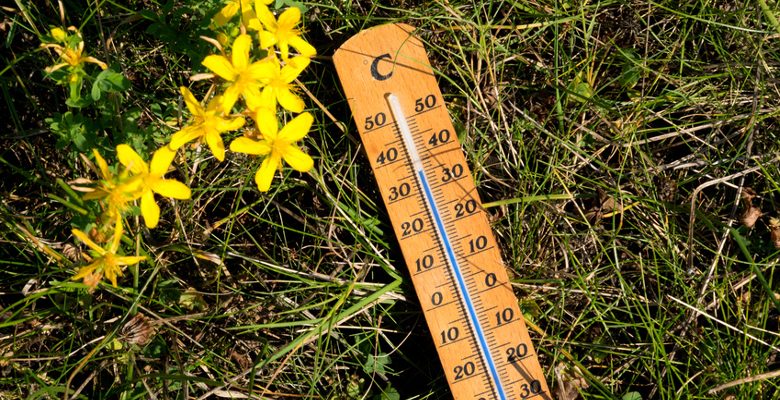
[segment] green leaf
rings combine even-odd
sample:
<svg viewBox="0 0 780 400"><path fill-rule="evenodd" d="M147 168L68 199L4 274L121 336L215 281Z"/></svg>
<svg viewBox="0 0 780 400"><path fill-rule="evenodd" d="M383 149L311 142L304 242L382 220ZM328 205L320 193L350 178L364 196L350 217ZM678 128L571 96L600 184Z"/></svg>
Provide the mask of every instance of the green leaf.
<svg viewBox="0 0 780 400"><path fill-rule="evenodd" d="M400 400L400 395L397 390L388 383L388 385L383 389L382 390L381 396L377 396L375 397L379 400Z"/></svg>
<svg viewBox="0 0 780 400"><path fill-rule="evenodd" d="M594 90L590 83L588 82L586 74L584 71L580 71L575 77L571 84L570 83L569 90L576 95L571 97L578 102L585 102L591 98L594 94Z"/></svg>
<svg viewBox="0 0 780 400"><path fill-rule="evenodd" d="M52 118L46 118L45 120L52 132L60 136L57 145L58 148L63 148L71 144L75 146L77 150L83 152L93 147L96 139L96 135L93 124L87 119L80 114L75 114L69 111L60 115L55 114Z"/></svg>
<svg viewBox="0 0 780 400"><path fill-rule="evenodd" d="M187 288L181 295L178 302L181 307L190 311L197 310L202 310L207 308L207 304L204 299L202 295L193 288Z"/></svg>
<svg viewBox="0 0 780 400"><path fill-rule="evenodd" d="M385 367L390 364L390 360L386 353L381 353L377 355L370 354L367 359L363 366L364 371L368 374L372 374L376 373L381 374L387 373Z"/></svg>
<svg viewBox="0 0 780 400"><path fill-rule="evenodd" d="M159 18L158 15L153 12L149 10L142 10L137 13L138 17L139 16L150 21L158 21Z"/></svg>
<svg viewBox="0 0 780 400"><path fill-rule="evenodd" d="M92 104L93 102L94 101L90 98L86 98L80 97L76 98L72 97L69 97L66 101L66 105L67 105L72 108L85 108Z"/></svg>
<svg viewBox="0 0 780 400"><path fill-rule="evenodd" d="M629 49L622 52L621 53L624 59L622 65L622 71L619 80L620 84L627 89L631 89L638 83L641 78L640 68L637 66L639 63L639 57L635 50Z"/></svg>
<svg viewBox="0 0 780 400"><path fill-rule="evenodd" d="M356 399L360 398L361 392L362 392L363 380L359 379L355 376L351 376L349 380L346 389L346 394L349 399Z"/></svg>
<svg viewBox="0 0 780 400"><path fill-rule="evenodd" d="M94 142L82 123L77 125L72 125L69 134L70 139L74 146L81 152L87 151L91 146Z"/></svg>
<svg viewBox="0 0 780 400"><path fill-rule="evenodd" d="M98 81L96 81L93 85L91 91L91 96L94 101L97 101L101 99L102 95L102 91L100 90L100 86L98 85Z"/></svg>
<svg viewBox="0 0 780 400"><path fill-rule="evenodd" d="M274 5L274 9L279 10L284 6L291 7L295 7L300 8L301 14L305 15L309 8L305 6L304 3L292 0L276 0Z"/></svg>
<svg viewBox="0 0 780 400"><path fill-rule="evenodd" d="M114 93L126 91L130 86L130 82L122 74L109 69L104 70L97 76L95 81L92 86L91 93L92 99L96 101L100 99L103 93Z"/></svg>
<svg viewBox="0 0 780 400"><path fill-rule="evenodd" d="M642 397L640 393L636 392L628 392L622 396L622 400L642 400Z"/></svg>

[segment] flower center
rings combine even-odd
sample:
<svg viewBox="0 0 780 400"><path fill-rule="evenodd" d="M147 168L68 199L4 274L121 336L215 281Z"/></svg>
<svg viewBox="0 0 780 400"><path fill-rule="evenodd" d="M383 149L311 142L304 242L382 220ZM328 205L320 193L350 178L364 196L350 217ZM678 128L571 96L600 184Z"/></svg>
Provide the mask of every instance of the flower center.
<svg viewBox="0 0 780 400"><path fill-rule="evenodd" d="M235 85L239 92L244 92L244 90L254 84L256 84L256 80L245 70L241 71L238 71L238 75L235 81Z"/></svg>
<svg viewBox="0 0 780 400"><path fill-rule="evenodd" d="M145 190L152 190L152 189L158 182L161 178L162 177L151 174L148 174L145 178L144 180L144 184Z"/></svg>
<svg viewBox="0 0 780 400"><path fill-rule="evenodd" d="M114 254L110 252L108 252L103 256L103 260L102 264L103 270L107 269L108 268L116 263L114 259Z"/></svg>
<svg viewBox="0 0 780 400"><path fill-rule="evenodd" d="M282 157L286 152L287 148L290 144L286 141L281 139L276 139L272 141L271 146L271 151L272 155L277 155L275 156Z"/></svg>
<svg viewBox="0 0 780 400"><path fill-rule="evenodd" d="M299 34L298 30L290 27L282 27L280 26L276 33L277 38L279 42L286 42L292 37L298 36Z"/></svg>
<svg viewBox="0 0 780 400"><path fill-rule="evenodd" d="M203 132L206 133L218 131L217 129L218 123L219 122L218 118L212 115L208 115L205 119L202 124Z"/></svg>

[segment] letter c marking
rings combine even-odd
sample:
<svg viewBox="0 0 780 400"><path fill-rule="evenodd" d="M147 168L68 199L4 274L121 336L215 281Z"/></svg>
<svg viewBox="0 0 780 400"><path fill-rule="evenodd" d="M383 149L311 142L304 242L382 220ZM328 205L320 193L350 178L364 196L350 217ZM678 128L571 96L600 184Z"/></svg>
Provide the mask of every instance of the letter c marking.
<svg viewBox="0 0 780 400"><path fill-rule="evenodd" d="M386 53L376 57L371 64L371 74L373 78L379 81L387 80L392 76L393 72L392 70L386 74L381 74L378 70L378 64L380 60L386 59L390 59L391 57L389 53Z"/></svg>

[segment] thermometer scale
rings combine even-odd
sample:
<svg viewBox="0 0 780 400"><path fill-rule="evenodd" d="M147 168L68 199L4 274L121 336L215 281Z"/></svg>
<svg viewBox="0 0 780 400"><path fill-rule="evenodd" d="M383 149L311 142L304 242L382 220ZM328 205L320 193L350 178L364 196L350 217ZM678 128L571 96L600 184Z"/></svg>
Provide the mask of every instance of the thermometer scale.
<svg viewBox="0 0 780 400"><path fill-rule="evenodd" d="M414 28L405 24L386 24L362 31L347 41L335 52L333 59L410 274L454 399L472 400L550 399L549 390L493 235L423 45L413 34Z"/></svg>

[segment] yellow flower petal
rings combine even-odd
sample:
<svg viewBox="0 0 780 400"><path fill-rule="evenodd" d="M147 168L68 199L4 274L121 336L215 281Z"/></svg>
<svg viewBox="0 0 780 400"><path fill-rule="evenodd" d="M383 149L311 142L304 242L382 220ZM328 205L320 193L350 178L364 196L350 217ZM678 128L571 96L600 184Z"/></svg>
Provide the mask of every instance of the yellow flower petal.
<svg viewBox="0 0 780 400"><path fill-rule="evenodd" d="M273 77L277 72L279 67L276 61L271 61L268 59L264 59L264 60L253 63L247 67L246 73L254 80L260 81L269 79Z"/></svg>
<svg viewBox="0 0 780 400"><path fill-rule="evenodd" d="M256 8L256 12L258 17L268 31L276 31L277 25L276 19L271 11L266 7L260 9Z"/></svg>
<svg viewBox="0 0 780 400"><path fill-rule="evenodd" d="M241 23L246 25L249 21L253 20L257 20L255 13L252 7L252 1L242 0L243 5L242 6Z"/></svg>
<svg viewBox="0 0 780 400"><path fill-rule="evenodd" d="M287 60L289 56L289 49L288 42L285 38L284 40L279 40L278 44L277 42L277 47L279 48L281 55L282 60Z"/></svg>
<svg viewBox="0 0 780 400"><path fill-rule="evenodd" d="M317 54L316 49L310 44L299 36L294 36L289 39L289 44L295 48L302 56L308 57L312 57Z"/></svg>
<svg viewBox="0 0 780 400"><path fill-rule="evenodd" d="M40 45L42 46L40 47L54 50L58 55L62 55L65 50L62 46L58 44L45 43Z"/></svg>
<svg viewBox="0 0 780 400"><path fill-rule="evenodd" d="M279 30L291 30L297 25L301 18L301 12L299 8L293 6L286 9L279 17L277 23Z"/></svg>
<svg viewBox="0 0 780 400"><path fill-rule="evenodd" d="M232 85L226 89L222 96L222 109L225 114L229 114L237 100L240 93L240 88L236 85Z"/></svg>
<svg viewBox="0 0 780 400"><path fill-rule="evenodd" d="M167 146L162 146L153 154L152 159L150 165L150 174L154 176L160 177L166 173L170 166L175 156L176 151Z"/></svg>
<svg viewBox="0 0 780 400"><path fill-rule="evenodd" d="M302 99L287 88L276 88L276 96L279 103L283 108L290 111L295 113L299 113L303 111L305 107L305 103Z"/></svg>
<svg viewBox="0 0 780 400"><path fill-rule="evenodd" d="M237 73L227 58L221 55L209 55L201 62L204 66L219 76L228 81L234 81L237 77Z"/></svg>
<svg viewBox="0 0 780 400"><path fill-rule="evenodd" d="M280 164L278 157L270 156L263 160L261 166L256 173L255 177L255 181L257 185L259 190L263 192L267 192L270 188L271 183L273 179L274 175Z"/></svg>
<svg viewBox="0 0 780 400"><path fill-rule="evenodd" d="M273 33L266 31L260 31L258 35L260 40L260 47L264 49L268 49L269 48L277 43L277 38Z"/></svg>
<svg viewBox="0 0 780 400"><path fill-rule="evenodd" d="M100 188L95 188L95 190L85 193L82 197L82 199L86 201L100 199L107 197L110 193Z"/></svg>
<svg viewBox="0 0 780 400"><path fill-rule="evenodd" d="M170 179L161 179L156 181L152 187L152 191L165 197L177 199L189 199L191 196L191 191L186 185L176 180Z"/></svg>
<svg viewBox="0 0 780 400"><path fill-rule="evenodd" d="M143 176L139 176L131 179L116 187L116 189L127 195L128 195L128 201L136 200L141 197L141 191L143 183Z"/></svg>
<svg viewBox="0 0 780 400"><path fill-rule="evenodd" d="M117 214L115 218L115 223L114 232L111 245L108 251L113 254L118 250L121 239L123 234L122 220L120 214Z"/></svg>
<svg viewBox="0 0 780 400"><path fill-rule="evenodd" d="M80 59L80 61L86 62L93 63L97 65L102 69L104 70L108 68L107 64L91 56L87 56Z"/></svg>
<svg viewBox="0 0 780 400"><path fill-rule="evenodd" d="M249 64L249 55L252 42L251 37L246 34L242 34L237 37L233 43L232 54L232 63L234 70L239 71L245 70Z"/></svg>
<svg viewBox="0 0 780 400"><path fill-rule="evenodd" d="M116 277L122 275L122 272L120 268L119 269L117 265L112 265L108 266L109 265L105 266L103 271L107 279L111 281L113 287L116 287L117 285Z"/></svg>
<svg viewBox="0 0 780 400"><path fill-rule="evenodd" d="M215 158L220 162L224 160L225 156L225 149L223 141L219 133L215 131L213 132L207 132L205 136L206 142Z"/></svg>
<svg viewBox="0 0 780 400"><path fill-rule="evenodd" d="M261 31L263 28L261 21L257 18L256 17L248 20L246 24L248 28L248 29L256 31Z"/></svg>
<svg viewBox="0 0 780 400"><path fill-rule="evenodd" d="M256 125L265 139L269 141L272 141L276 139L278 135L278 121L276 117L275 111L268 108L260 108L257 112L255 118Z"/></svg>
<svg viewBox="0 0 780 400"><path fill-rule="evenodd" d="M280 79L286 83L290 83L294 81L300 74L311 62L310 58L305 56L297 56L292 58L287 61L287 65L281 69L280 74Z"/></svg>
<svg viewBox="0 0 780 400"><path fill-rule="evenodd" d="M214 96L209 102L207 106L206 111L217 111L221 110L223 101L223 96L221 95L217 95L219 96Z"/></svg>
<svg viewBox="0 0 780 400"><path fill-rule="evenodd" d="M148 173L147 165L137 152L128 145L124 144L117 145L117 157L120 163L126 167L130 171L135 174L144 174Z"/></svg>
<svg viewBox="0 0 780 400"><path fill-rule="evenodd" d="M259 96L246 99L246 105L249 110L255 113L262 108L266 108L270 110L276 110L276 98L273 93L273 89L269 88L268 87L268 91L263 90Z"/></svg>
<svg viewBox="0 0 780 400"><path fill-rule="evenodd" d="M233 140L230 145L230 150L235 152L253 155L266 155L271 152L271 148L267 141L256 141L246 137L240 137Z"/></svg>
<svg viewBox="0 0 780 400"><path fill-rule="evenodd" d="M198 138L202 133L202 129L198 126L186 126L179 131L172 135L171 140L168 146L172 150L176 150L185 144L189 142Z"/></svg>
<svg viewBox="0 0 780 400"><path fill-rule="evenodd" d="M216 26L222 26L228 23L239 10L239 3L235 1L231 1L220 10L212 19Z"/></svg>
<svg viewBox="0 0 780 400"><path fill-rule="evenodd" d="M271 110L276 110L277 106L277 101L276 90L272 87L268 86L262 89L261 95L258 101L257 100L258 105L254 109L258 110L263 108Z"/></svg>
<svg viewBox="0 0 780 400"><path fill-rule="evenodd" d="M147 258L144 256L118 256L113 258L116 264L122 266L129 265L133 265L145 260Z"/></svg>
<svg viewBox="0 0 780 400"><path fill-rule="evenodd" d="M295 142L303 138L308 133L313 122L313 117L308 111L297 116L283 127L278 137L281 139L291 143Z"/></svg>
<svg viewBox="0 0 780 400"><path fill-rule="evenodd" d="M145 224L149 229L154 228L158 225L160 213L160 207L155 203L154 195L152 191L148 190L143 195L141 199L141 212L144 219Z"/></svg>
<svg viewBox="0 0 780 400"><path fill-rule="evenodd" d="M180 87L180 91L184 99L186 105L193 116L198 116L203 114L203 108L188 88L184 87Z"/></svg>
<svg viewBox="0 0 780 400"><path fill-rule="evenodd" d="M248 109L255 110L261 107L265 104L259 86L252 86L244 89L242 93L243 96Z"/></svg>
<svg viewBox="0 0 780 400"><path fill-rule="evenodd" d="M294 169L301 172L306 172L310 170L313 166L313 159L307 154L294 145L288 145L284 152L283 157L284 161L286 162Z"/></svg>
<svg viewBox="0 0 780 400"><path fill-rule="evenodd" d="M93 154L101 174L101 178L105 180L111 180L111 174L109 170L107 162L105 160L96 149L93 149Z"/></svg>
<svg viewBox="0 0 780 400"><path fill-rule="evenodd" d="M44 71L49 74L60 69L69 65L68 63L61 63L56 65L45 68Z"/></svg>
<svg viewBox="0 0 780 400"><path fill-rule="evenodd" d="M72 229L72 234L79 239L90 248L95 251L102 256L102 255L106 254L106 250L104 249L89 238L87 234L77 229Z"/></svg>
<svg viewBox="0 0 780 400"><path fill-rule="evenodd" d="M79 280L93 273L93 272L97 267L98 262L94 262L86 266L80 267L77 272L71 279L74 280Z"/></svg>
<svg viewBox="0 0 780 400"><path fill-rule="evenodd" d="M239 129L245 124L245 120L242 116L238 118L230 119L225 119L219 118L217 125L217 130L221 132L227 132Z"/></svg>

